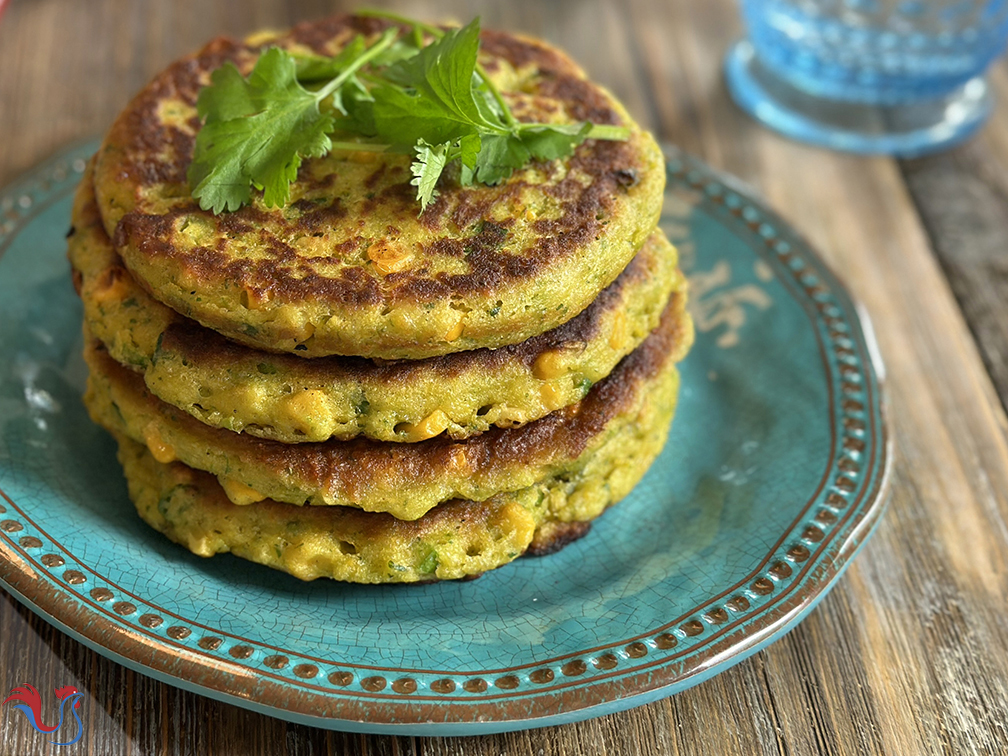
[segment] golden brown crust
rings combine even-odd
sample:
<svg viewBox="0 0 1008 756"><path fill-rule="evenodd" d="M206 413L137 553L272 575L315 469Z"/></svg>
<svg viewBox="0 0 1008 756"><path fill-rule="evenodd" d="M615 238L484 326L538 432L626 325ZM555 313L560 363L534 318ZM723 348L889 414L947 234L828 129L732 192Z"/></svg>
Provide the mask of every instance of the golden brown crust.
<svg viewBox="0 0 1008 756"><path fill-rule="evenodd" d="M455 500L442 503L415 521L402 521L387 514L362 512L345 507L298 507L266 500L237 507L213 477L177 462L160 464L144 446L113 432L120 444L120 457L138 513L154 528L203 557L226 551L309 580L324 577L361 582L428 582L435 579L465 579L501 565L527 551L538 555L557 549L588 531L587 524L630 491L663 447L674 409L678 377L670 365L656 389L641 397L633 414L599 447L589 451L577 474L566 472L549 475L526 488L499 494L481 502Z"/></svg>
<svg viewBox="0 0 1008 756"><path fill-rule="evenodd" d="M541 524L537 529L525 553L530 556L545 556L559 551L571 543L585 536L591 530L592 521L573 521L569 522L555 521L548 521Z"/></svg>
<svg viewBox="0 0 1008 756"><path fill-rule="evenodd" d="M151 294L207 326L260 348L312 356L327 354L366 354L386 358L415 358L517 342L562 323L584 308L623 268L656 222L664 176L655 142L630 122L620 106L565 56L541 43L497 32L483 32L483 55L490 69L519 89L507 93L519 118L631 125L628 141L586 140L569 160L535 163L496 187L445 185L436 201L418 218L407 156L384 155L374 159L344 154L304 162L287 208L267 208L260 202L218 217L201 210L189 195L185 177L199 123L193 106L212 69L230 60L246 73L256 61L258 46L218 38L197 54L173 64L138 95L113 126L99 155L96 182L105 226L131 270ZM334 51L356 33L377 34L384 22L339 16L295 29L273 41L284 46ZM382 268L382 256L391 256L395 264Z"/></svg>
<svg viewBox="0 0 1008 756"><path fill-rule="evenodd" d="M93 372L87 401L94 420L162 452L164 458L177 458L190 465L237 481L243 490L295 504L338 504L355 506L371 511L386 511L404 519L414 519L442 501L456 497L481 500L505 490L515 490L576 463L586 450L603 443L611 429L617 427L650 390L656 390L692 340L692 326L688 317L667 308L660 326L604 380L595 385L584 400L517 429L498 428L462 441L439 437L409 445L361 439L290 445L211 428L149 394L140 377L116 363L98 345L92 344L85 354Z"/></svg>
<svg viewBox="0 0 1008 756"><path fill-rule="evenodd" d="M148 387L159 398L182 409L207 424L289 443L364 436L384 441L414 442L445 433L460 439L496 426L514 427L583 398L589 387L606 375L654 329L672 290L681 311L685 301L684 279L676 267L676 252L660 231L655 231L620 276L586 309L562 326L518 344L494 350L486 348L421 360L386 362L353 357L323 357L307 360L289 355L270 355L233 342L185 318L148 295L124 267L100 223L89 164L75 198L73 216L76 232L69 242L69 259L78 273L86 324L117 361L143 373Z"/></svg>
<svg viewBox="0 0 1008 756"><path fill-rule="evenodd" d="M601 292L591 305L574 318L558 327L522 342L495 349L483 348L418 360L395 360L387 361L348 356L319 357L311 361L321 374L334 381L351 380L372 380L394 382L409 380L411 373L432 370L445 379L470 370L495 371L504 361L517 360L529 367L545 352L570 348L596 338L601 320L621 304L625 289L642 281L646 273L647 256L634 258L616 281ZM162 339L162 349L178 352L184 359L201 364L216 364L223 367L249 353L249 349L189 320L181 318L166 329ZM679 301L685 302L686 288L680 288L671 295L676 298L676 309L683 309ZM278 355L274 360L284 358Z"/></svg>

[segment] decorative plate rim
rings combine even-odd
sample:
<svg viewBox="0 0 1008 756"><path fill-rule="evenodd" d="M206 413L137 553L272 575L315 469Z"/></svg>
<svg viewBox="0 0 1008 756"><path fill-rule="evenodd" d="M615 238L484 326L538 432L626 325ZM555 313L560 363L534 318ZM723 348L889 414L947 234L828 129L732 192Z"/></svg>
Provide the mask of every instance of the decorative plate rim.
<svg viewBox="0 0 1008 756"><path fill-rule="evenodd" d="M821 351L827 380L833 433L828 464L817 489L766 556L744 580L652 631L568 654L493 670L419 670L331 661L250 640L175 615L114 584L65 550L0 489L0 582L25 605L99 653L170 684L271 715L333 729L404 734L477 734L557 724L629 708L683 689L734 664L788 631L826 594L876 527L884 510L893 457L884 369L869 318L807 242L731 177L721 176L698 160L669 147L666 153L667 175L703 193L724 211L722 220L765 242L767 262L774 262L782 283L810 317ZM40 212L72 191L94 141L67 148L0 192L0 258L15 236ZM258 665L244 662L260 650ZM870 459L858 462L867 446Z"/></svg>

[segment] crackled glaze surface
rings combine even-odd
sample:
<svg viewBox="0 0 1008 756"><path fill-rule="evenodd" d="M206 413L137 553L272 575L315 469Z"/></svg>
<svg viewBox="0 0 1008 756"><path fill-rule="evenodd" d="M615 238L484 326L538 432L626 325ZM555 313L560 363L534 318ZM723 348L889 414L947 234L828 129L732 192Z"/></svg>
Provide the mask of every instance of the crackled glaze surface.
<svg viewBox="0 0 1008 756"><path fill-rule="evenodd" d="M93 145L84 145L53 159L0 197L0 579L29 605L98 651L158 678L288 719L341 729L447 734L487 732L584 719L668 695L737 662L792 627L839 576L880 517L889 456L877 359L848 296L805 244L774 216L692 159L670 154L663 227L680 248L690 278L698 341L684 365L680 407L666 451L631 496L599 520L589 535L552 557L523 560L471 582L389 589L298 581L224 556L202 561L147 530L127 499L111 439L90 424L81 405L80 307L70 284L63 243L72 188Z"/></svg>

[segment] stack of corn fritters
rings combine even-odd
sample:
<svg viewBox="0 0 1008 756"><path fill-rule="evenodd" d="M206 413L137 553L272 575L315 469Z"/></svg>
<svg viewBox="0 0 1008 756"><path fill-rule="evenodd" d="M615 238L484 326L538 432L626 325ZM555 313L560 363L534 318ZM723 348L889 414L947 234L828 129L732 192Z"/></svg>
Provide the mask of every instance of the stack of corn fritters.
<svg viewBox="0 0 1008 756"><path fill-rule="evenodd" d="M693 340L675 250L656 227L664 188L663 158L653 139L567 57L537 40L484 31L479 58L520 120L614 124L630 128L627 141L585 141L569 159L532 163L497 186L461 186L445 177L436 200L420 215L407 155L338 152L302 164L287 207L269 208L260 201L217 217L192 200L186 174L200 122L194 104L213 69L231 60L247 75L265 45L332 55L359 33L373 39L389 22L372 18L340 16L239 42L221 39L158 74L117 119L91 164L76 197L69 254L84 307L89 412L116 437L131 496L146 522L199 555L229 552L310 579L322 576L357 582L404 582L465 577L497 567L526 552L543 553L585 533L591 520L628 493L661 450L679 389L676 364Z"/></svg>

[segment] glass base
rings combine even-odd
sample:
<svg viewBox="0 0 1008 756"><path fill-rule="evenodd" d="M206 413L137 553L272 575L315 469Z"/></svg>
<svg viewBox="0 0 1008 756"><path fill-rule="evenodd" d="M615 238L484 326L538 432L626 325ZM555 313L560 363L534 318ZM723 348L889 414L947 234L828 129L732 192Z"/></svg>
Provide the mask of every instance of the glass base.
<svg viewBox="0 0 1008 756"><path fill-rule="evenodd" d="M728 89L736 104L762 123L792 138L833 149L865 154L884 154L902 157L914 157L950 147L968 138L981 126L991 112L992 100L988 84L982 76L976 77L945 97L900 105L882 106L820 98L794 86L761 64L750 42L741 39L728 51L724 65Z"/></svg>

